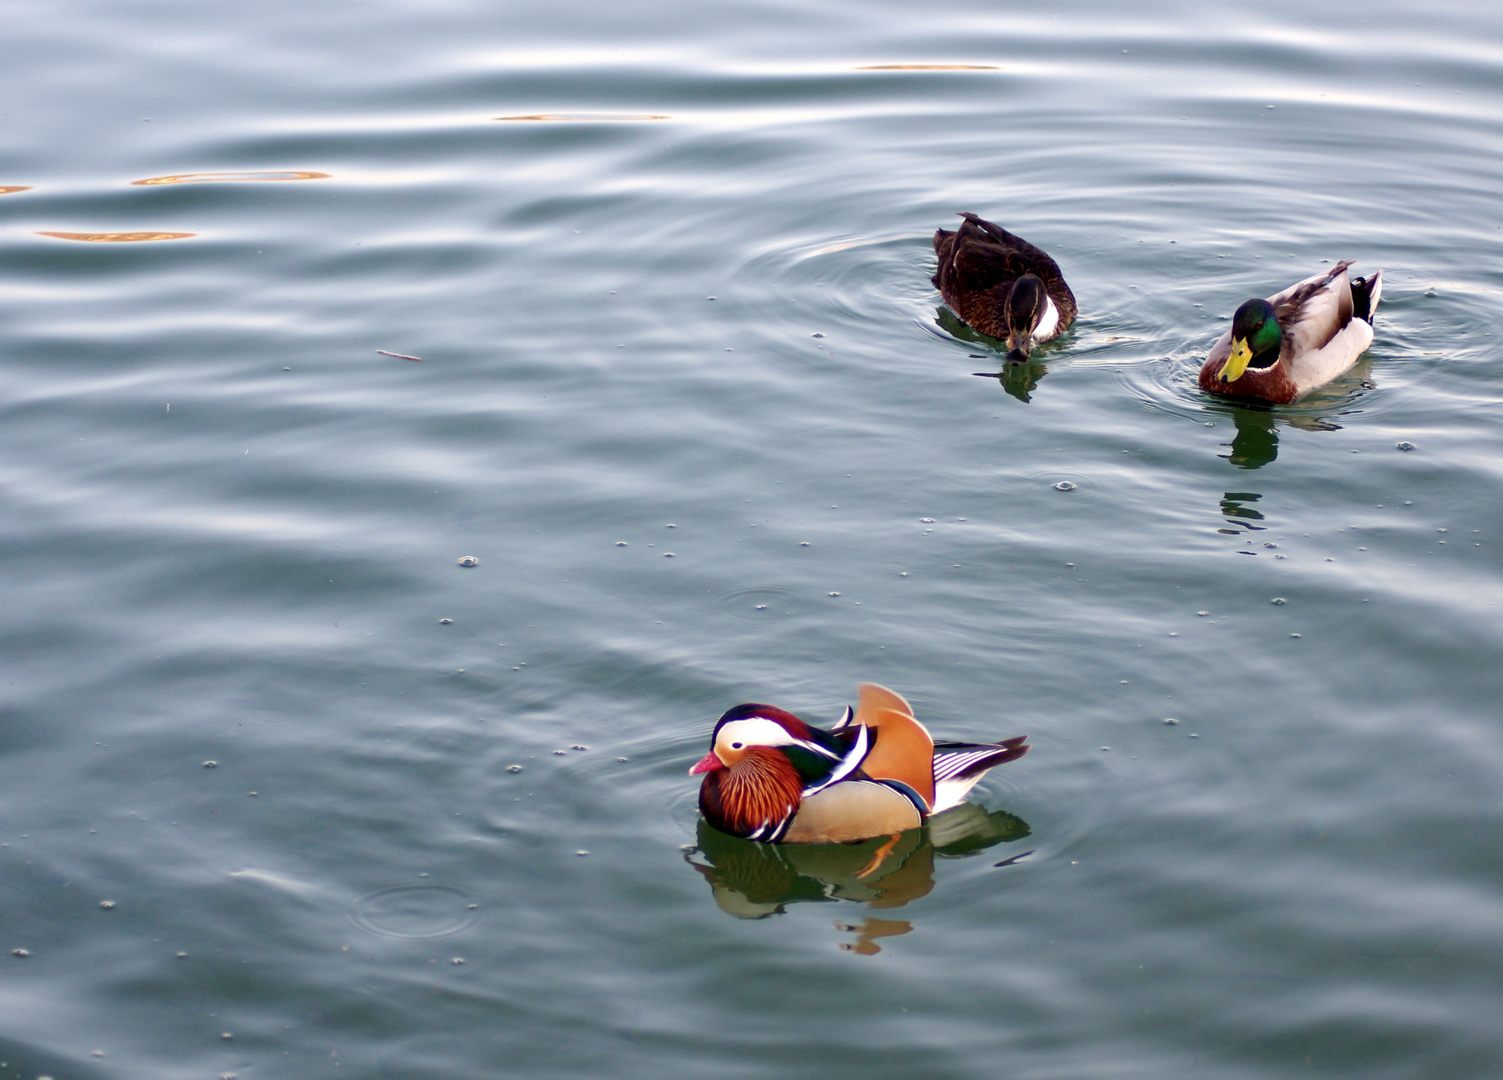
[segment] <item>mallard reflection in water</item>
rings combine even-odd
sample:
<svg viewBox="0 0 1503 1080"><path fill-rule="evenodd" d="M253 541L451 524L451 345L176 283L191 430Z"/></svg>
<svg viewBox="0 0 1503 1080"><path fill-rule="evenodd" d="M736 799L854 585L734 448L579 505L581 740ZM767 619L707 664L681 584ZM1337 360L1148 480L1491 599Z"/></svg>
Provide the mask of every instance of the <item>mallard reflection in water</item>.
<svg viewBox="0 0 1503 1080"><path fill-rule="evenodd" d="M841 900L867 904L872 910L892 910L928 894L934 887L935 858L960 858L1029 835L1027 822L1005 811L988 811L968 802L928 820L924 826L892 836L875 838L851 844L777 845L744 840L721 832L700 819L697 845L684 857L710 884L716 905L728 914L742 919L760 919L784 912L786 904L803 901L829 902ZM876 938L909 932L913 927L905 920L868 918L860 924L836 923L839 928L859 934L856 941L840 947L863 954L877 953Z"/></svg>
<svg viewBox="0 0 1503 1080"><path fill-rule="evenodd" d="M1004 391L1026 404L1040 381L1049 371L1048 365L1033 355L1023 362L1008 361L993 354L971 353L969 358L975 360L1002 360L1001 370L972 372L974 376L996 379ZM951 336L984 348L993 348L996 343L971 328L946 307L938 307L936 311L936 323Z"/></svg>
<svg viewBox="0 0 1503 1080"><path fill-rule="evenodd" d="M1229 417L1236 429L1231 443L1221 443L1231 451L1219 456L1240 469L1257 469L1276 460L1280 442L1279 427L1285 427L1312 432L1341 430L1341 425L1319 415L1303 414L1258 403L1232 405L1228 404L1210 408L1211 414ZM1310 401L1301 403L1301 408L1311 404L1329 406L1337 411L1349 405L1352 394L1328 388ZM1372 388L1372 384L1364 378L1352 384L1358 391ZM1364 360L1354 374L1360 374L1365 366Z"/></svg>
<svg viewBox="0 0 1503 1080"><path fill-rule="evenodd" d="M1243 469L1257 469L1276 460L1278 451L1278 436L1275 421L1270 411L1266 409L1237 408L1232 411L1232 417L1236 430L1227 459L1231 464Z"/></svg>

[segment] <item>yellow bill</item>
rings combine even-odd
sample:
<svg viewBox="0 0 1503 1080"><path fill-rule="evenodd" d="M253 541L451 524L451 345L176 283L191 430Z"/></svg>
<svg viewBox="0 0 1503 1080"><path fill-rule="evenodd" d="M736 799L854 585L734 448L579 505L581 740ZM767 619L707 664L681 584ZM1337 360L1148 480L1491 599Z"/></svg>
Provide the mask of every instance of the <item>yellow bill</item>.
<svg viewBox="0 0 1503 1080"><path fill-rule="evenodd" d="M1253 355L1249 345L1244 339L1233 339L1231 352L1219 375L1220 381L1227 383L1233 382L1240 378L1245 371Z"/></svg>

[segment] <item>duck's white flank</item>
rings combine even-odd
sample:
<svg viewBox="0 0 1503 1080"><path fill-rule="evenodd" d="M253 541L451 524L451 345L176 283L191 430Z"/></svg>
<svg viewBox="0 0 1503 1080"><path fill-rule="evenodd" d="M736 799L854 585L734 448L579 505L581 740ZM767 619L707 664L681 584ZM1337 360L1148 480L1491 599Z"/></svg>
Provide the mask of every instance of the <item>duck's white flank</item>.
<svg viewBox="0 0 1503 1080"><path fill-rule="evenodd" d="M1050 339L1057 334L1059 323L1059 312L1053 300L1046 295L1046 307L1033 334L1034 340L1042 342Z"/></svg>

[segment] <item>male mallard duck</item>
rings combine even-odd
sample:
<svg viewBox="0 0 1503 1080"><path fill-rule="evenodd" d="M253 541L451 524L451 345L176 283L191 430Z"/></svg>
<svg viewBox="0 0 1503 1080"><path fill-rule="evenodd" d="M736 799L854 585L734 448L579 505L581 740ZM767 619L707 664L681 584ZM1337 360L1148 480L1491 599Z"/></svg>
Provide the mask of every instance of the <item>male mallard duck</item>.
<svg viewBox="0 0 1503 1080"><path fill-rule="evenodd" d="M937 230L933 241L939 264L932 281L951 310L975 330L1007 343L1009 362L1026 362L1032 345L1053 338L1069 327L1077 315L1077 304L1056 263L1047 253L1017 236L968 212L960 213L965 220L956 232Z"/></svg>
<svg viewBox="0 0 1503 1080"><path fill-rule="evenodd" d="M1214 344L1199 374L1199 387L1212 393L1286 404L1333 380L1352 367L1373 340L1372 321L1382 293L1382 271L1349 282L1347 271L1353 260L1344 260L1325 272L1318 273L1266 299L1247 300L1236 310L1231 328Z"/></svg>
<svg viewBox="0 0 1503 1080"><path fill-rule="evenodd" d="M849 842L916 829L925 819L957 805L990 768L1022 756L1029 749L1024 735L993 744L935 743L902 696L875 684L861 684L856 711L849 708L830 732L815 728L785 710L764 704L742 704L723 713L712 734L712 750L688 771L690 775L704 773L699 805L707 821L719 831L752 840L791 843Z"/></svg>

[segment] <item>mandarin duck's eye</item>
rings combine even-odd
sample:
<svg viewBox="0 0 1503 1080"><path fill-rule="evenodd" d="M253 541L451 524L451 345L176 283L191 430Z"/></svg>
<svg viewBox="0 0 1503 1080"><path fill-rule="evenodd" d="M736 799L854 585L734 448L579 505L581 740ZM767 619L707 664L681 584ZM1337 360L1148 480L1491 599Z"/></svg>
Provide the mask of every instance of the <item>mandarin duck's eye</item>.
<svg viewBox="0 0 1503 1080"><path fill-rule="evenodd" d="M743 744L740 742L733 742L731 745L733 749L737 749L738 750L743 748Z"/></svg>

